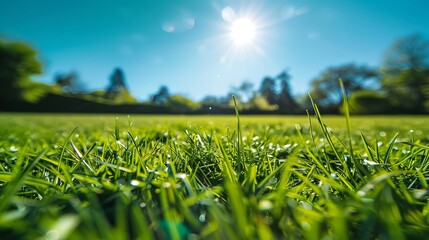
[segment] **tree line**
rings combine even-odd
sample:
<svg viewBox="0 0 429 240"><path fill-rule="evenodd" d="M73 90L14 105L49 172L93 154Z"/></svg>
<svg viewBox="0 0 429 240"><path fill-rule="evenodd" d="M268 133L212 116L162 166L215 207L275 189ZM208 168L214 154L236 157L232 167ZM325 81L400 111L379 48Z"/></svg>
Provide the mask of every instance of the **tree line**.
<svg viewBox="0 0 429 240"><path fill-rule="evenodd" d="M124 71L120 68L114 69L108 80L107 88L93 91L88 91L76 72L62 73L55 76L52 84L45 84L31 80L32 75L41 74L43 67L41 62L37 57L37 52L26 43L0 40L0 109L14 109L8 106L24 102L35 104L45 97L55 95L57 100L61 97L74 98L106 105L116 105L131 104L158 107L172 112L189 113L198 112L205 109L222 109L226 111L233 107L231 96L235 96L241 111L252 113L298 114L312 108L309 95L294 96L290 86L291 76L287 69L276 75L263 78L258 87L248 81L242 82L239 86L231 88L229 92L223 96L206 96L200 101L196 102L184 96L171 93L167 86L162 86L144 102L140 102L130 94L126 81ZM350 63L329 67L312 80L309 93L321 110L327 113L340 113L342 101L342 93L338 82L341 78L349 101L351 112L359 114L383 114L406 113L420 114L429 112L429 41L417 33L397 40L387 49L378 68Z"/></svg>

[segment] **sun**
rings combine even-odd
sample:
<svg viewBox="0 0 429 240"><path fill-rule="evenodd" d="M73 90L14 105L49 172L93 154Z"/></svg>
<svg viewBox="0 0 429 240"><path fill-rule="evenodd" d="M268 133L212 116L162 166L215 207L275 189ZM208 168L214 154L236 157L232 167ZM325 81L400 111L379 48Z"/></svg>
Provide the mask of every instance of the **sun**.
<svg viewBox="0 0 429 240"><path fill-rule="evenodd" d="M255 38L256 32L255 23L250 20L251 19L245 18L241 18L234 21L231 26L230 32L232 40L238 45L246 45L253 42L254 38Z"/></svg>

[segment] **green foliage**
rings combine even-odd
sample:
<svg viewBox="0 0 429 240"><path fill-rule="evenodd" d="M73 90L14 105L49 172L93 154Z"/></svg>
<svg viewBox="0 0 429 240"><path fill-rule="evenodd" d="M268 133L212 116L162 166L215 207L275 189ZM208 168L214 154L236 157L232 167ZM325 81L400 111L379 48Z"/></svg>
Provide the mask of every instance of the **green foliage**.
<svg viewBox="0 0 429 240"><path fill-rule="evenodd" d="M427 193L429 174L429 138L428 117L357 117L347 120L351 127L344 127L344 118L322 117L317 111L314 117L241 117L204 117L176 116L172 122L172 116L119 117L91 115L36 115L0 114L0 159L0 232L3 239L37 239L41 238L84 239L282 239L425 239L429 231L429 197ZM411 134L406 129L415 129Z"/></svg>
<svg viewBox="0 0 429 240"><path fill-rule="evenodd" d="M119 92L122 88L127 89L127 87L125 81L125 76L123 71L119 68L115 68L109 79L110 80L109 85L106 90L107 93L112 93Z"/></svg>
<svg viewBox="0 0 429 240"><path fill-rule="evenodd" d="M165 105L173 111L176 112L181 113L185 113L194 111L200 108L200 104L193 101L192 100L180 95L172 95L171 97L170 95L166 101Z"/></svg>
<svg viewBox="0 0 429 240"><path fill-rule="evenodd" d="M35 93L29 93L33 84L30 84L31 80L30 77L33 75L42 73L42 66L40 62L37 58L37 52L31 47L25 43L21 42L8 42L0 39L0 98L7 99L13 101L24 99L27 100L26 97L31 96L28 100L32 101L36 101L40 95L40 88L37 89ZM22 94L24 89L27 93Z"/></svg>
<svg viewBox="0 0 429 240"><path fill-rule="evenodd" d="M254 94L250 100L246 103L246 108L251 109L257 110L272 111L278 109L278 106L276 105L270 105L266 98L260 95L256 94Z"/></svg>
<svg viewBox="0 0 429 240"><path fill-rule="evenodd" d="M411 35L397 40L392 45L385 53L382 65L383 78L382 81L382 88L390 97L395 108L402 110L402 112L422 113L427 111L426 105L429 100L429 73L429 42L420 35Z"/></svg>
<svg viewBox="0 0 429 240"><path fill-rule="evenodd" d="M151 96L151 102L157 104L163 104L167 101L170 96L170 93L167 87L163 85L163 86L160 87L157 93L156 93Z"/></svg>
<svg viewBox="0 0 429 240"><path fill-rule="evenodd" d="M276 94L277 96L276 87L276 83L274 78L268 77L266 77L262 80L259 91L260 95L267 99L268 103L271 105L273 105L277 103Z"/></svg>
<svg viewBox="0 0 429 240"><path fill-rule="evenodd" d="M378 82L378 74L376 70L365 66L360 66L353 64L345 64L338 66L328 68L312 81L311 86L310 94L322 107L333 106L337 108L341 105L342 93L338 85L338 79L342 79L347 96L356 91L364 90L371 80L373 85Z"/></svg>
<svg viewBox="0 0 429 240"><path fill-rule="evenodd" d="M291 92L292 92L289 84L291 77L289 73L285 71L276 76L279 81L280 85L280 91L277 97L277 104L280 111L284 113L295 113L298 109L298 105L293 97Z"/></svg>
<svg viewBox="0 0 429 240"><path fill-rule="evenodd" d="M228 101L227 101L221 97L217 97L212 95L209 95L205 97L200 101L200 104L210 106L223 106L227 105ZM228 98L229 100L229 97Z"/></svg>
<svg viewBox="0 0 429 240"><path fill-rule="evenodd" d="M21 90L21 95L23 99L27 101L32 103L36 103L49 92L53 92L53 86L38 82L32 81L25 81L27 82L23 82L20 84Z"/></svg>
<svg viewBox="0 0 429 240"><path fill-rule="evenodd" d="M286 71L282 71L278 76L274 78L270 77L265 77L262 81L258 92L253 92L253 95L247 94L248 98L247 108L251 110L269 110L271 111L276 110L280 113L296 113L299 107L292 95L289 83L291 78L290 74ZM264 103L263 99L264 99L268 102ZM246 92L251 93L251 90ZM253 105L255 108L251 109ZM244 81L243 85L246 86ZM244 88L242 86L240 89Z"/></svg>
<svg viewBox="0 0 429 240"><path fill-rule="evenodd" d="M115 95L112 100L114 104L122 104L133 103L137 103L137 101L126 88L121 88L113 95Z"/></svg>
<svg viewBox="0 0 429 240"><path fill-rule="evenodd" d="M127 88L125 81L125 76L123 72L120 68L115 68L110 78L110 82L105 92L104 98L105 98L107 103L114 104L122 104L137 103L137 100L132 96Z"/></svg>
<svg viewBox="0 0 429 240"><path fill-rule="evenodd" d="M80 94L86 91L83 83L80 80L78 73L74 71L72 71L69 73L57 74L54 79L54 87L56 88L56 92L60 92L63 91L69 93L75 94L78 93Z"/></svg>
<svg viewBox="0 0 429 240"><path fill-rule="evenodd" d="M87 93L85 98L87 98L89 100L101 103L107 103L107 101L105 97L107 93L106 92L105 90L97 90Z"/></svg>
<svg viewBox="0 0 429 240"><path fill-rule="evenodd" d="M388 98L384 94L377 91L369 90L362 90L353 93L350 97L349 101L351 110L352 113L363 114L375 114L390 113L394 111L394 109L390 103Z"/></svg>
<svg viewBox="0 0 429 240"><path fill-rule="evenodd" d="M427 111L424 106L425 102L429 101L429 95L426 90L429 85L429 68L424 70L420 70L412 69L399 71L397 75L387 75L382 79L383 88L391 99L393 106L403 112L417 112L419 113Z"/></svg>

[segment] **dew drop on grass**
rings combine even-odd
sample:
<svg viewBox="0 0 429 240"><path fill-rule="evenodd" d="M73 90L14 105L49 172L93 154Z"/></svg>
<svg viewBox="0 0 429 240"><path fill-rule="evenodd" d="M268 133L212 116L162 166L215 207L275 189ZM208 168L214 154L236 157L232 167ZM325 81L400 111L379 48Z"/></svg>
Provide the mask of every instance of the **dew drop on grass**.
<svg viewBox="0 0 429 240"><path fill-rule="evenodd" d="M297 204L295 203L297 202L291 199L288 199L287 202L288 205L293 208L296 207Z"/></svg>
<svg viewBox="0 0 429 240"><path fill-rule="evenodd" d="M201 222L205 222L206 221L206 217L205 214L201 214L199 217L199 221Z"/></svg>
<svg viewBox="0 0 429 240"><path fill-rule="evenodd" d="M273 208L273 204L269 201L267 200L263 200L259 202L258 206L259 210L263 211L267 211L272 209Z"/></svg>
<svg viewBox="0 0 429 240"><path fill-rule="evenodd" d="M141 202L139 206L142 208L146 207L146 203L145 202Z"/></svg>
<svg viewBox="0 0 429 240"><path fill-rule="evenodd" d="M274 177L268 180L270 181L268 182L271 186L272 185L276 184L278 180L276 180L278 179Z"/></svg>
<svg viewBox="0 0 429 240"><path fill-rule="evenodd" d="M310 231L311 229L311 225L307 222L305 221L301 223L301 227L306 231Z"/></svg>
<svg viewBox="0 0 429 240"><path fill-rule="evenodd" d="M139 186L140 185L140 181L134 179L130 181L130 184L133 186Z"/></svg>
<svg viewBox="0 0 429 240"><path fill-rule="evenodd" d="M379 165L380 164L369 160L367 160L365 159L363 162L364 165L368 165L373 166Z"/></svg>
<svg viewBox="0 0 429 240"><path fill-rule="evenodd" d="M9 149L9 151L13 153L18 152L18 148L14 147L16 146L11 146Z"/></svg>
<svg viewBox="0 0 429 240"><path fill-rule="evenodd" d="M184 173L178 173L177 172L176 177L182 179L186 179L187 175Z"/></svg>
<svg viewBox="0 0 429 240"><path fill-rule="evenodd" d="M301 205L304 209L308 210L312 210L312 205L308 203L304 202L302 202Z"/></svg>
<svg viewBox="0 0 429 240"><path fill-rule="evenodd" d="M59 231L54 229L55 230L51 230L46 233L46 238L49 239L59 239L60 234Z"/></svg>
<svg viewBox="0 0 429 240"><path fill-rule="evenodd" d="M360 191L357 192L357 194L361 197L362 197L366 196L366 192L360 190Z"/></svg>
<svg viewBox="0 0 429 240"><path fill-rule="evenodd" d="M420 190L416 190L413 194L414 197L418 199L420 199L424 197L424 196L428 194L428 191L423 189L418 189Z"/></svg>

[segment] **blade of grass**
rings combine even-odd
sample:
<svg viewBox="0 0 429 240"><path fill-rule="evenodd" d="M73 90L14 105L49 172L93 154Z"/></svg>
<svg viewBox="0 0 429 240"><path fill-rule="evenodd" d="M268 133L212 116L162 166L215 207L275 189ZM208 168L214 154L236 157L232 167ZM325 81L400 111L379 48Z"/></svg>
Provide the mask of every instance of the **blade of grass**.
<svg viewBox="0 0 429 240"><path fill-rule="evenodd" d="M15 176L0 193L0 213L3 213L7 207L8 207L11 202L11 198L14 196L21 186L23 181L24 181L25 176L32 170L48 151L49 150L45 149L33 160L31 162L23 171L18 174L15 175ZM17 169L21 166L17 165L16 167Z"/></svg>
<svg viewBox="0 0 429 240"><path fill-rule="evenodd" d="M240 183L242 179L242 177L240 177L246 173L242 171L246 170L244 168L244 166L242 160L242 144L243 146L242 140L242 136L240 118L238 108L235 96L232 96L234 104L235 112L237 120L237 132L238 136L236 137L238 138L237 143L237 178Z"/></svg>

